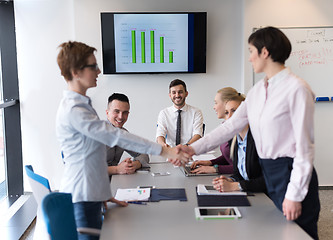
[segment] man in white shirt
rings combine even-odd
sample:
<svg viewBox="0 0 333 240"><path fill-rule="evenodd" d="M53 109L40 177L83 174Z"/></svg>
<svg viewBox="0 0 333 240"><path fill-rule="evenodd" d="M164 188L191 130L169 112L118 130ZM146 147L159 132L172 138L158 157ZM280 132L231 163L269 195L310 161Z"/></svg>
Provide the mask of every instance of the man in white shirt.
<svg viewBox="0 0 333 240"><path fill-rule="evenodd" d="M106 146L107 150L107 155L108 171L109 175L118 174L131 174L135 173L135 171L143 166L148 166L149 158L148 154L142 154L127 150L117 146L112 147ZM108 105L106 111L107 118L110 124L114 125L112 126L128 131L123 126L127 121L129 114L130 106L128 97L126 95L119 93L113 93L108 99ZM127 158L120 162L122 156L124 151L125 151L135 159L132 162L131 158Z"/></svg>
<svg viewBox="0 0 333 240"><path fill-rule="evenodd" d="M170 83L169 88L169 96L172 102L173 102L173 106L164 109L159 113L157 125L156 137L156 141L163 146L169 146L173 147L179 144L190 144L201 138L203 134L203 119L202 112L198 109L187 104L185 101L188 94L187 90L186 85L183 81L179 79L175 79Z"/></svg>

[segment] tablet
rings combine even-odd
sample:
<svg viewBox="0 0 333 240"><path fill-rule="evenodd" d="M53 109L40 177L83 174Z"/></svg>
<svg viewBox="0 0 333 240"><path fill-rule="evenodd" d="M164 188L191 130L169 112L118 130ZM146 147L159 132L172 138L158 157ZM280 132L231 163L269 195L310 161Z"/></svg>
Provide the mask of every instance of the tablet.
<svg viewBox="0 0 333 240"><path fill-rule="evenodd" d="M196 219L201 219L199 220L206 219L236 219L241 217L241 215L237 207L196 207L195 209L195 213Z"/></svg>

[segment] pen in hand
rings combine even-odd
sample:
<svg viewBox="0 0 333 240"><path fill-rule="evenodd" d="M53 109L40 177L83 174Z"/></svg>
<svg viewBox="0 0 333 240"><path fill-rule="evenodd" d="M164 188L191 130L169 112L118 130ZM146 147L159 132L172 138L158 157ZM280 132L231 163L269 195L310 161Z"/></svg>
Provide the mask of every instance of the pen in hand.
<svg viewBox="0 0 333 240"><path fill-rule="evenodd" d="M136 204L143 205L147 205L147 203L146 202L134 201L128 201L129 204Z"/></svg>

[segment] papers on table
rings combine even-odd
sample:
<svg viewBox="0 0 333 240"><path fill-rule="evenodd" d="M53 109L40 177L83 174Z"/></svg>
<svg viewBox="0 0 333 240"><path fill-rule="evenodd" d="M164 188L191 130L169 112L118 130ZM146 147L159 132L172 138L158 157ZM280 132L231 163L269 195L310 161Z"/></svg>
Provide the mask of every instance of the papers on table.
<svg viewBox="0 0 333 240"><path fill-rule="evenodd" d="M220 192L214 189L213 186L206 186L202 184L198 184L197 187L197 194L200 195L248 195L246 194L248 193L239 191L225 192Z"/></svg>
<svg viewBox="0 0 333 240"><path fill-rule="evenodd" d="M217 158L212 154L202 154L200 155L193 155L193 158L192 156L193 161L206 160L211 160Z"/></svg>
<svg viewBox="0 0 333 240"><path fill-rule="evenodd" d="M117 189L116 196L115 194L115 199L119 200L120 201L148 201L148 200L150 196L150 188L134 188L132 189Z"/></svg>

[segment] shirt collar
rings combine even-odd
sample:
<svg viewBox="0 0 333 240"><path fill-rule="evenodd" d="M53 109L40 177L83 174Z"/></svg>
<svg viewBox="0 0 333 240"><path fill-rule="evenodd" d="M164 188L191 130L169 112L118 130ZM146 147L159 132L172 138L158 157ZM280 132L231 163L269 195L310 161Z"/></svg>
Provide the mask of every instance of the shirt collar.
<svg viewBox="0 0 333 240"><path fill-rule="evenodd" d="M64 90L63 95L64 97L72 99L79 100L90 105L91 105L91 100L88 96L84 96L76 92L69 90Z"/></svg>
<svg viewBox="0 0 333 240"><path fill-rule="evenodd" d="M248 132L247 132L243 140L241 138L238 133L237 136L237 141L239 146L241 146L246 145L247 141L247 138Z"/></svg>
<svg viewBox="0 0 333 240"><path fill-rule="evenodd" d="M180 110L185 111L186 112L188 108L188 106L185 102L185 104ZM173 104L172 108L173 106L173 111L175 112L179 111L178 110Z"/></svg>
<svg viewBox="0 0 333 240"><path fill-rule="evenodd" d="M285 78L290 72L290 69L288 68L286 68L282 70L269 79L268 80L268 85L269 87L273 87L280 82L280 80Z"/></svg>

